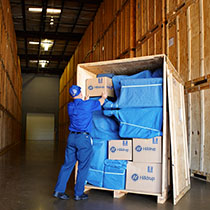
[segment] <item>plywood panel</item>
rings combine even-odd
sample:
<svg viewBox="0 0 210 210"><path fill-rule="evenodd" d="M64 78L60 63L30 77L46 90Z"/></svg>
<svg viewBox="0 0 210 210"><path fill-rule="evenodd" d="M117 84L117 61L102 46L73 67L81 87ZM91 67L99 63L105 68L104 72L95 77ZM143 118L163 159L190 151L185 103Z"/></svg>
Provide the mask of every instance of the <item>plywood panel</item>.
<svg viewBox="0 0 210 210"><path fill-rule="evenodd" d="M191 59L190 68L191 70L189 79L193 79L197 78L201 76L200 67L200 18L199 13L200 15L199 4L197 3L190 6L189 16L190 14L190 31L191 37L190 48L191 56L190 61Z"/></svg>
<svg viewBox="0 0 210 210"><path fill-rule="evenodd" d="M141 33L142 28L142 24L141 15L142 14L141 11L141 0L136 0L136 40L140 40L140 39L142 35L142 31Z"/></svg>
<svg viewBox="0 0 210 210"><path fill-rule="evenodd" d="M178 56L177 49L177 20L175 17L174 19L170 21L167 25L167 54L171 62L176 69L177 69L177 54Z"/></svg>
<svg viewBox="0 0 210 210"><path fill-rule="evenodd" d="M188 48L187 25L187 12L185 11L179 15L179 40L178 38L179 43L178 64L178 71L180 74L182 78L185 82L188 81Z"/></svg>
<svg viewBox="0 0 210 210"><path fill-rule="evenodd" d="M210 47L209 49L210 43L210 7L209 0L203 0L203 4L204 14L203 12L204 18L203 16L204 20L204 71L205 75L210 74Z"/></svg>
<svg viewBox="0 0 210 210"><path fill-rule="evenodd" d="M191 153L191 164L190 168L194 170L200 170L201 149L201 109L200 96L200 92L195 92L190 94L190 141L191 149L190 147Z"/></svg>
<svg viewBox="0 0 210 210"><path fill-rule="evenodd" d="M172 161L173 183L173 190L174 204L176 204L190 188L190 181L188 159L187 136L186 123L185 114L184 91L184 86L180 83L181 79L174 68L171 65L168 61L168 69L167 73L168 85L168 93L169 111L170 125L171 141Z"/></svg>
<svg viewBox="0 0 210 210"><path fill-rule="evenodd" d="M166 3L167 7L167 13L174 11L177 5L177 1L179 0L167 0L167 5Z"/></svg>
<svg viewBox="0 0 210 210"><path fill-rule="evenodd" d="M210 138L210 105L210 89L206 90L204 90L204 111L204 121L202 122L204 127L204 151L203 164L204 172L208 173L209 175L210 171Z"/></svg>

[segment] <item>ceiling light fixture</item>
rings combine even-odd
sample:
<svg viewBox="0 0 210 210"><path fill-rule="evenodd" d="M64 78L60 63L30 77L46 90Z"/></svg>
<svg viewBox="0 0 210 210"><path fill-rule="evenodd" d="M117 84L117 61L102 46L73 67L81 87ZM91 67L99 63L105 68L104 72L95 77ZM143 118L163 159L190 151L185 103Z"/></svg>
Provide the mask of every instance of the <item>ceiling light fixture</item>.
<svg viewBox="0 0 210 210"><path fill-rule="evenodd" d="M29 12L39 13L42 12L42 8L29 8L29 10L28 8Z"/></svg>
<svg viewBox="0 0 210 210"><path fill-rule="evenodd" d="M61 13L61 9L47 8L47 13L50 14L60 14Z"/></svg>
<svg viewBox="0 0 210 210"><path fill-rule="evenodd" d="M36 41L29 41L29 44L34 45L38 45L40 43Z"/></svg>
<svg viewBox="0 0 210 210"><path fill-rule="evenodd" d="M45 60L39 60L39 64L40 64L42 68L45 68L48 63L49 65L49 61Z"/></svg>
<svg viewBox="0 0 210 210"><path fill-rule="evenodd" d="M44 51L48 51L50 47L52 47L54 42L51 40L46 39L42 41L41 44L41 45L44 49Z"/></svg>
<svg viewBox="0 0 210 210"><path fill-rule="evenodd" d="M54 18L55 17L51 16L50 23L50 25L54 25Z"/></svg>
<svg viewBox="0 0 210 210"><path fill-rule="evenodd" d="M49 8L48 7L46 11L48 15L49 14L60 14L61 13L61 9ZM30 12L38 13L42 12L43 8L30 8L28 9L29 11Z"/></svg>

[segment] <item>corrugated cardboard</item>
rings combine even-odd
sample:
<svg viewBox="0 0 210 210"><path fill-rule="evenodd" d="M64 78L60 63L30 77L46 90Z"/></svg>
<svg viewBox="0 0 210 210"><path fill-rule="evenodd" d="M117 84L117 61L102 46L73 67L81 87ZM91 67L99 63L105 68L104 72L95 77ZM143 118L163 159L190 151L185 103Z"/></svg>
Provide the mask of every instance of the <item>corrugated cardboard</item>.
<svg viewBox="0 0 210 210"><path fill-rule="evenodd" d="M127 168L126 187L127 190L132 190L140 192L156 193L160 193L161 191L161 170L162 164L146 163L140 163L128 162Z"/></svg>
<svg viewBox="0 0 210 210"><path fill-rule="evenodd" d="M86 81L86 95L93 96L101 96L103 92L107 94L107 96L114 97L114 91L113 86L112 79L107 77L98 77L100 78L96 78L88 79Z"/></svg>
<svg viewBox="0 0 210 210"><path fill-rule="evenodd" d="M118 160L132 160L132 140L110 140L108 143L108 157L109 159Z"/></svg>
<svg viewBox="0 0 210 210"><path fill-rule="evenodd" d="M134 138L133 141L133 162L144 162L157 163L161 163L162 161L161 155L162 137L160 136L149 139L144 139Z"/></svg>

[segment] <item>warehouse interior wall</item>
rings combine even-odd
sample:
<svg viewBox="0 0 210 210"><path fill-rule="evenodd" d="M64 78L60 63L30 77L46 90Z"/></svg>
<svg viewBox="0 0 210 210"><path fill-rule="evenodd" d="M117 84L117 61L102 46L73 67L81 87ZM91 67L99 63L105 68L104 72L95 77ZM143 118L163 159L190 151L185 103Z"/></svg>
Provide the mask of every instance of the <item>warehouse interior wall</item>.
<svg viewBox="0 0 210 210"><path fill-rule="evenodd" d="M26 121L27 113L49 114L53 114L55 117L55 134L56 138L54 139L57 139L58 135L58 117L59 95L59 76L43 76L31 74L22 74L23 82L22 103L22 136L25 140L26 134Z"/></svg>
<svg viewBox="0 0 210 210"><path fill-rule="evenodd" d="M54 118L55 118L54 114L32 113L27 113L26 120L26 140L42 140L40 141L47 140L54 140L55 138L55 129Z"/></svg>

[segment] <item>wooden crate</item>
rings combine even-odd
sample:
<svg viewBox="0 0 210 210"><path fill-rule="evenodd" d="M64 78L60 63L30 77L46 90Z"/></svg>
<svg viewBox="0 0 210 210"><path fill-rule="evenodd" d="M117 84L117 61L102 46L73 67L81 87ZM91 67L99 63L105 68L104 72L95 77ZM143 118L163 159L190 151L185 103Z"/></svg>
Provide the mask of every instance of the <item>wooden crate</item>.
<svg viewBox="0 0 210 210"><path fill-rule="evenodd" d="M121 194L131 193L148 194L157 196L158 203L164 203L166 200L168 195L168 191L170 187L170 162L169 157L170 149L169 144L171 145L172 155L172 166L171 164L173 175L173 188L174 204L176 204L180 199L190 188L190 184L188 160L187 138L185 112L184 97L184 83L169 60L165 55L157 55L155 56L150 56L137 58L133 58L109 61L100 62L83 64L79 64L77 70L77 84L82 88L82 92L85 93L85 83L86 79L93 78L98 74L102 73L129 74L129 75L137 73L146 69L154 69L162 67L163 69L163 135L162 164L162 184L161 193L157 194L152 193L136 192L128 191L124 190L120 191L114 191L114 194ZM95 189L95 187L87 186L87 189ZM107 190L103 188L96 188L102 190ZM176 105L172 102L176 101ZM169 118L171 122L167 122ZM179 134L179 138L177 137L177 133ZM168 114L168 108L169 110L169 117ZM169 125L170 127L170 133L169 130Z"/></svg>
<svg viewBox="0 0 210 210"><path fill-rule="evenodd" d="M136 3L136 56L142 56L158 54L164 54L165 52L165 40L166 36L165 25L165 1L152 0L146 1L148 0L137 0Z"/></svg>
<svg viewBox="0 0 210 210"><path fill-rule="evenodd" d="M188 94L189 100L189 119L188 123L189 125L190 153L191 165L190 163L191 172L193 176L196 174L208 177L210 173L210 168L209 164L210 158L210 140L209 136L210 136L209 128L210 122L209 118L210 96L210 83L208 82L204 89L201 90L202 87L204 87L205 83L199 88L195 86L190 91ZM210 179L205 179L208 181Z"/></svg>
<svg viewBox="0 0 210 210"><path fill-rule="evenodd" d="M204 19L203 21L203 0L199 1L189 1L190 3L181 8L173 15L167 17L168 21L167 28L167 54L173 64L185 82L189 80L197 78L202 76L203 72L202 68L204 56L204 29L209 30L206 25L205 29L203 26Z"/></svg>
<svg viewBox="0 0 210 210"><path fill-rule="evenodd" d="M153 55L157 54L161 54L165 52L165 25L161 25L156 27L152 33L149 33L143 37L141 41L138 41L137 45L136 46L136 55L137 57L142 56Z"/></svg>

